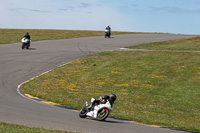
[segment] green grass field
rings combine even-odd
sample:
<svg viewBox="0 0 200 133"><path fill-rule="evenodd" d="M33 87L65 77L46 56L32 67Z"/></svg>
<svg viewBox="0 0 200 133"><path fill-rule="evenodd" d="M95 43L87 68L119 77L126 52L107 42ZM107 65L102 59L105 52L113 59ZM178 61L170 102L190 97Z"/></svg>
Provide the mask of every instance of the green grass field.
<svg viewBox="0 0 200 133"><path fill-rule="evenodd" d="M84 37L97 36L104 36L104 31L86 31L68 30L43 30L25 29L0 29L0 44L17 43L21 42L22 37L27 33L25 32L29 32L29 33L31 37L32 41L47 40L63 39L74 38ZM120 32L114 31L113 30L112 35L125 34L133 34L136 32Z"/></svg>
<svg viewBox="0 0 200 133"><path fill-rule="evenodd" d="M195 38L183 39L175 40L171 41L161 42L146 44L133 46L128 48L132 49L140 49L157 50L181 50L196 51L200 51L200 38L198 37L193 37Z"/></svg>
<svg viewBox="0 0 200 133"><path fill-rule="evenodd" d="M80 109L84 104L85 99L89 101L91 97L99 98L98 97L106 94L115 93L118 97L114 106L114 111L109 115L118 118L153 124L190 131L200 132L200 69L200 53L184 52L140 52L115 51L111 52L104 52L96 55L92 55L86 58L78 60L55 69L50 72L35 79L23 85L21 89L24 94L28 94L64 105ZM191 39L184 39L160 43L156 43L143 45L139 48L148 49L159 47L156 49L165 49L182 50L197 50L200 46L200 38L195 38ZM185 45L184 49L179 46Z"/></svg>
<svg viewBox="0 0 200 133"><path fill-rule="evenodd" d="M34 96L79 109L84 105L84 101L86 100L90 101L91 96L97 98L103 95L113 93L117 94L118 97L115 103L113 111L110 116L125 119L175 128L189 131L200 132L200 81L199 83L200 75L200 53L184 52L136 52L115 51L111 52L105 52L72 62L61 67L55 69L50 72L35 79L23 85L21 89L25 94L30 94ZM78 37L97 36L103 36L105 32L99 31L72 31L50 30L22 30L0 29L0 44L15 43L20 42L23 35L28 31L32 37L32 41L45 40L62 39ZM197 38L187 39L140 45L132 47L130 48L139 49L173 50L185 50L200 51L200 39L198 36ZM16 131L19 132L51 132L46 130L29 128L21 126L0 123L0 132L5 132L12 133ZM124 34L121 32L117 32L114 34Z"/></svg>
<svg viewBox="0 0 200 133"><path fill-rule="evenodd" d="M67 132L55 130L50 130L38 128L25 127L25 126L10 124L0 122L0 133L73 133L71 132Z"/></svg>

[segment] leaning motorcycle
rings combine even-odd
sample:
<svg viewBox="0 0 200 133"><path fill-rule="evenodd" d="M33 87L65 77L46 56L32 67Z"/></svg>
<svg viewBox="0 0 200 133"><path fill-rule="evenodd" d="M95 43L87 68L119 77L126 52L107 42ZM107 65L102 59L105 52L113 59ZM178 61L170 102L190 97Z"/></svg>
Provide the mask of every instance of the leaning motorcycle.
<svg viewBox="0 0 200 133"><path fill-rule="evenodd" d="M105 38L108 38L106 37L110 38L111 33L110 32L107 28L105 31Z"/></svg>
<svg viewBox="0 0 200 133"><path fill-rule="evenodd" d="M27 48L25 49L29 49L31 40L24 37L23 37L21 41L22 41L22 49Z"/></svg>
<svg viewBox="0 0 200 133"><path fill-rule="evenodd" d="M87 116L92 117L100 121L102 121L106 119L109 115L109 114L113 109L111 102L110 103L108 99L104 104L102 103L98 104L100 105L95 105L92 109L88 109L89 106L87 101L86 100L85 106L86 107L84 107L80 110L79 115L82 118L86 118ZM96 99L92 98L91 99L91 103L94 103L92 102Z"/></svg>

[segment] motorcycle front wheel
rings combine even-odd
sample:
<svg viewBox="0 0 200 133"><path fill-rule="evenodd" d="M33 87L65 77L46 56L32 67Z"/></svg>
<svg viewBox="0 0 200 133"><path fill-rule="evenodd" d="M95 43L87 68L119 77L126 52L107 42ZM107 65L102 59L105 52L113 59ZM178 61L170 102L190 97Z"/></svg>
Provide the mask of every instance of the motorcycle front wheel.
<svg viewBox="0 0 200 133"><path fill-rule="evenodd" d="M97 116L97 120L101 121L105 120L108 116L109 114L109 110L107 109L102 109L98 112Z"/></svg>
<svg viewBox="0 0 200 133"><path fill-rule="evenodd" d="M26 48L25 47L24 43L22 46L22 49Z"/></svg>
<svg viewBox="0 0 200 133"><path fill-rule="evenodd" d="M86 118L88 116L86 115L88 111L87 107L84 107L84 109L83 107L79 113L79 117L84 118Z"/></svg>

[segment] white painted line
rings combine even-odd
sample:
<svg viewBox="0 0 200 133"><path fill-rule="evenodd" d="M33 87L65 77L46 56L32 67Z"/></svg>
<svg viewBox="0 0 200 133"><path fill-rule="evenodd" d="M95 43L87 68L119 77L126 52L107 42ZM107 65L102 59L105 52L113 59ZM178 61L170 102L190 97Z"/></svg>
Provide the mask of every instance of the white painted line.
<svg viewBox="0 0 200 133"><path fill-rule="evenodd" d="M55 106L44 103L33 99L28 97L21 93L20 89L22 85L34 79L47 73L55 69L56 67L52 69L42 73L41 74L30 79L21 83L22 84L18 85L17 90L18 94L25 98L30 100L41 104L50 106L55 107ZM74 61L72 61L67 63L66 63L59 66L57 67L61 67L72 62Z"/></svg>

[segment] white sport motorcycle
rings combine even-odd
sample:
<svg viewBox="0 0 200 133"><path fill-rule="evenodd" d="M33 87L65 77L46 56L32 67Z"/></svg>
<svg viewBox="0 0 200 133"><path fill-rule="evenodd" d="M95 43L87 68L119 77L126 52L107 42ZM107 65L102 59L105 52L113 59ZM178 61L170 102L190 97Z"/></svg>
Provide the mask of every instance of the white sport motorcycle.
<svg viewBox="0 0 200 133"><path fill-rule="evenodd" d="M105 30L105 38L108 38L106 37L110 38L111 32L110 34L110 30L106 29Z"/></svg>
<svg viewBox="0 0 200 133"><path fill-rule="evenodd" d="M92 117L100 121L102 121L106 119L109 115L109 114L113 109L112 103L114 102L107 100L104 104L102 103L98 105L95 105L92 109L88 109L89 106L87 101L86 100L85 107L83 107L80 111L79 116L82 118L86 118L87 116ZM92 102L96 99L92 98L91 99L91 103L94 103Z"/></svg>
<svg viewBox="0 0 200 133"><path fill-rule="evenodd" d="M27 48L25 49L29 49L30 45L31 39L26 39L28 38L23 37L21 41L22 41L22 49Z"/></svg>

